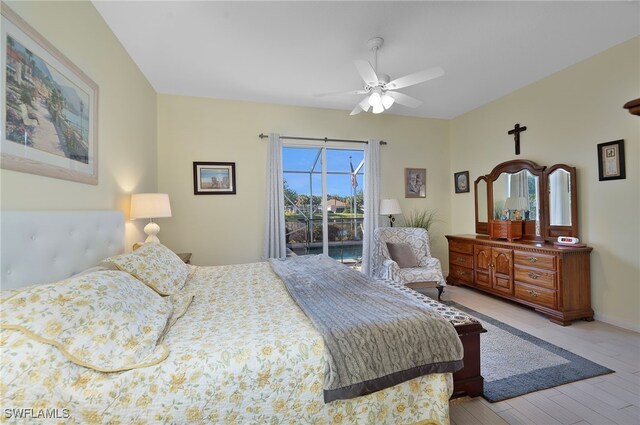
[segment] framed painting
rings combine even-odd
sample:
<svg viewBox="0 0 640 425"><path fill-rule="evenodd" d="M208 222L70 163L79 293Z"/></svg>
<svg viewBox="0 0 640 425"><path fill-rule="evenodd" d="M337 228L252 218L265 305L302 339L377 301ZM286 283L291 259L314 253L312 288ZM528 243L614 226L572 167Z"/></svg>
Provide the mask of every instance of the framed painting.
<svg viewBox="0 0 640 425"><path fill-rule="evenodd" d="M601 143L597 145L598 160L599 178L600 181L621 179L626 179L625 165L624 140L619 140L605 143Z"/></svg>
<svg viewBox="0 0 640 425"><path fill-rule="evenodd" d="M454 177L455 193L465 193L470 192L469 177L469 172L467 171L460 172L454 173Z"/></svg>
<svg viewBox="0 0 640 425"><path fill-rule="evenodd" d="M405 198L426 198L426 169L422 168L405 168Z"/></svg>
<svg viewBox="0 0 640 425"><path fill-rule="evenodd" d="M1 95L2 137L0 144L0 167L7 169L90 184L98 185L98 86L82 71L33 28L2 2L1 23L2 91Z"/></svg>
<svg viewBox="0 0 640 425"><path fill-rule="evenodd" d="M236 194L236 186L235 163L231 162L193 162L194 188L194 195L213 195Z"/></svg>

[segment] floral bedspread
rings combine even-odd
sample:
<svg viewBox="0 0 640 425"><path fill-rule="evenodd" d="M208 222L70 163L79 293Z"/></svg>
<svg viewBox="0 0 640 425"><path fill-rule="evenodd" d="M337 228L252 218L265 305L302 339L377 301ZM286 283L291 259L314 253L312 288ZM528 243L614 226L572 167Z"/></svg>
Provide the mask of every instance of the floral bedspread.
<svg viewBox="0 0 640 425"><path fill-rule="evenodd" d="M197 268L183 289L196 295L187 311L173 326L162 342L171 350L168 358L159 365L117 373L102 373L73 364L52 346L32 340L15 330L0 330L0 422L22 422L21 417L31 418L30 423L103 423L126 424L151 423L302 424L375 424L448 423L448 401L453 389L452 374L435 374L417 378L386 390L349 400L339 400L327 404L323 403L324 351L323 341L312 325L288 294L283 284L266 263Z"/></svg>

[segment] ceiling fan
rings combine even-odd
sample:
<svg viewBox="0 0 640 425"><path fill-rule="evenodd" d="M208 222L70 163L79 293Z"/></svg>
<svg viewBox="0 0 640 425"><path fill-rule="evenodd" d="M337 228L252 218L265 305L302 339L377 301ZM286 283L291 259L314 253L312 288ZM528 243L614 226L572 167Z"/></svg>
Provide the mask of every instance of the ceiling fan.
<svg viewBox="0 0 640 425"><path fill-rule="evenodd" d="M413 108L420 106L423 102L396 90L422 83L444 75L444 69L436 67L410 74L393 80L386 74L377 73L377 53L384 43L384 39L380 37L374 37L367 41L368 48L374 52L374 67L366 60L358 60L354 61L356 67L364 82L363 89L345 92L340 92L321 94L316 96L323 96L349 94L354 95L368 95L354 107L349 115L355 115L361 112L367 112L371 107L374 114L380 113L390 108L395 102L399 104Z"/></svg>

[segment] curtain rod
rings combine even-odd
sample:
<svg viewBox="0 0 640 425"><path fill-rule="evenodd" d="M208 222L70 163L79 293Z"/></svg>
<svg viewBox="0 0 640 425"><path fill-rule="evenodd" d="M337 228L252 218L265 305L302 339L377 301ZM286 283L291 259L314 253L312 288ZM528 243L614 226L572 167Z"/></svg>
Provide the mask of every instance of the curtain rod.
<svg viewBox="0 0 640 425"><path fill-rule="evenodd" d="M368 144L368 141L359 140L343 139L333 139L325 137L323 138L314 138L302 137L284 136L280 136L281 139L296 140L320 141L327 142L344 142L361 143ZM262 133L258 136L261 139L268 138L269 136ZM383 141L380 141L380 145L387 145L387 142Z"/></svg>

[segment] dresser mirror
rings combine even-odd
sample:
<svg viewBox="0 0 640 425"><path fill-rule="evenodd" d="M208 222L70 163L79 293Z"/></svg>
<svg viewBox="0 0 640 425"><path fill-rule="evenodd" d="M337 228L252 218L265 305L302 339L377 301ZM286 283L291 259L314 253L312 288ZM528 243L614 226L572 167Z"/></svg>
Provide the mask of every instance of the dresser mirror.
<svg viewBox="0 0 640 425"><path fill-rule="evenodd" d="M499 164L488 175L478 177L475 182L476 234L490 234L490 221L505 220L522 220L523 240L541 241L554 240L559 236L569 236L578 237L576 169L564 164L557 164L547 168L527 160L514 160Z"/></svg>
<svg viewBox="0 0 640 425"><path fill-rule="evenodd" d="M540 241L544 240L543 231L544 226L541 217L542 210L541 205L542 182L544 168L531 161L525 160L514 160L500 164L494 168L488 176L488 203L490 220L512 220L516 221L523 220L523 230L522 239Z"/></svg>
<svg viewBox="0 0 640 425"><path fill-rule="evenodd" d="M474 181L475 205L475 229L476 233L484 234L488 234L488 219L489 215L488 204L487 176L480 176Z"/></svg>
<svg viewBox="0 0 640 425"><path fill-rule="evenodd" d="M577 224L576 181L576 171L575 167L571 167L564 164L557 164L545 170L544 174L547 185L547 198L548 212L546 226L548 238L556 239L559 236L568 236L577 237L578 233Z"/></svg>

